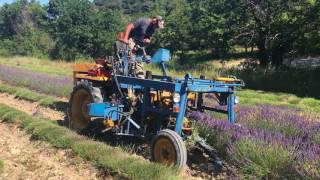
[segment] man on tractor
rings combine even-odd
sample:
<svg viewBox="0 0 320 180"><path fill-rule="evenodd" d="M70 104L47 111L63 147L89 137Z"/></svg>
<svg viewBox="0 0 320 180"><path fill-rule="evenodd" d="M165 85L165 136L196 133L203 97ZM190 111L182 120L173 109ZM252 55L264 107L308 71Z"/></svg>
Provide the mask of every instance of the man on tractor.
<svg viewBox="0 0 320 180"><path fill-rule="evenodd" d="M135 54L140 54L144 57L148 57L144 49L145 44L150 44L151 42L152 35L155 33L156 29L163 29L164 27L164 21L162 17L160 16L154 16L156 17L146 18L141 18L137 20L133 23L129 23L126 28L125 31L118 34L118 41L119 41L126 44L129 48L129 53L130 57L135 58ZM142 64L141 60L136 62L135 73L135 75L139 78L144 78L143 64Z"/></svg>

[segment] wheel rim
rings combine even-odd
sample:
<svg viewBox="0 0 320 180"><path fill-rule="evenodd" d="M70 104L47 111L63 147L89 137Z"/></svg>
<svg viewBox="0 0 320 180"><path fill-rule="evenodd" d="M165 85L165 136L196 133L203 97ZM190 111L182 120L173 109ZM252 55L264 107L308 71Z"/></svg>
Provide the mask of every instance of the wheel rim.
<svg viewBox="0 0 320 180"><path fill-rule="evenodd" d="M93 102L92 98L89 93L89 92L84 89L80 89L75 92L74 93L72 98L73 100L71 106L71 119L72 119L71 123L71 127L78 130L82 130L83 129L87 126L91 119L89 115L88 114L88 109L87 105Z"/></svg>
<svg viewBox="0 0 320 180"><path fill-rule="evenodd" d="M174 146L170 140L166 138L161 138L155 143L154 148L154 160L159 163L164 163L162 164L170 165L175 163L177 158L177 154L175 150Z"/></svg>

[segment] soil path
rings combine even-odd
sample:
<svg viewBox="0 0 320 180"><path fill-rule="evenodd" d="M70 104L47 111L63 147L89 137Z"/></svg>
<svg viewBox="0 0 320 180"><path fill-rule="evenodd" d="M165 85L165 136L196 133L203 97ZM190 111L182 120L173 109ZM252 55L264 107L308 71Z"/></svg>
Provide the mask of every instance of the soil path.
<svg viewBox="0 0 320 180"><path fill-rule="evenodd" d="M64 118L64 113L40 106L39 105L37 102L33 103L23 100L14 98L14 95L10 95L5 93L0 93L0 102L5 104L9 106L25 112L30 115L36 116L40 116L45 118L57 121L59 120L63 120Z"/></svg>
<svg viewBox="0 0 320 180"><path fill-rule="evenodd" d="M72 156L72 153L66 150L60 150L53 148L47 143L39 141L33 141L30 136L22 131L18 128L8 124L0 123L0 159L4 161L4 170L2 174L0 174L0 179L8 180L11 179L21 180L34 179L68 180L75 179L79 180L86 179L111 179L111 177L103 177L101 173L95 168L79 158Z"/></svg>
<svg viewBox="0 0 320 180"><path fill-rule="evenodd" d="M0 102L18 110L25 112L30 115L42 117L50 120L61 121L64 119L64 113L40 106L38 103L33 103L23 100L15 98L14 96L6 93L0 93ZM189 153L188 158L189 159L188 166L182 175L183 179L227 179L228 176L223 172L218 173L211 170L208 171L208 167L212 166L212 163L209 162L209 159L202 158L202 153ZM0 129L0 147L3 146L6 150L3 151L10 153L10 149L16 149L15 146L6 145L2 145L2 140L6 140L5 136L2 136L1 133L10 132L8 131ZM52 171L59 174L66 172L61 168L57 168ZM85 176L81 176L86 178L84 179L89 179L94 177L98 173L93 173L93 175ZM14 155L5 159L3 159L1 154L2 148L0 150L0 159L6 161L6 159L10 160ZM143 155L146 153L138 153L136 154L144 157L149 160L148 155ZM33 159L31 155L27 157L23 160L22 166L26 163L23 161L28 161L28 158ZM73 174L70 172L77 172L77 169L69 170L70 174ZM40 175L38 179L48 179L41 176ZM21 140L17 140L15 144L20 145L19 142ZM89 169L82 169L85 171L90 171L90 167ZM61 177L56 175L55 173L53 177ZM58 161L56 165L58 166L60 162ZM48 173L45 177L50 177ZM68 158L65 158L66 162L68 161ZM26 136L24 133L21 137ZM79 179L77 178L70 178L73 179ZM25 149L22 146L21 149ZM48 162L52 161L48 159ZM33 149L37 149L37 147ZM38 177L37 175L34 177ZM36 155L37 153L33 154Z"/></svg>

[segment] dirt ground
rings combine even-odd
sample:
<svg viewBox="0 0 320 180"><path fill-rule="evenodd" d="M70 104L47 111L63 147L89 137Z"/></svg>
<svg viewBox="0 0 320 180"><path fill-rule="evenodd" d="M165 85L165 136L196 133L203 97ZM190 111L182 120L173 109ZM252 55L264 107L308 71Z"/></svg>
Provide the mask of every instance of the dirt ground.
<svg viewBox="0 0 320 180"><path fill-rule="evenodd" d="M60 150L50 147L50 145L44 142L36 141L31 140L30 136L19 129L8 124L4 124L0 123L0 159L4 161L4 172L0 175L0 179L17 179L21 180L32 179L50 179L54 180L57 179L61 180L64 179L68 180L73 179L113 179L109 177L104 177L96 168L80 159L80 158L73 157L72 153L66 150ZM53 120L63 120L64 114L61 112L39 106L37 103L32 103L22 100L15 99L13 95L1 93L0 96L0 102L25 112L31 115L38 115Z"/></svg>
<svg viewBox="0 0 320 180"><path fill-rule="evenodd" d="M49 108L42 107L37 104L39 103L32 103L24 100L18 99L17 99L12 95L11 95L4 93L0 93L0 103L2 103L6 104L6 105L17 109L25 112L30 115L34 115L32 116L38 115L48 119L57 121L58 120L63 120L64 118L64 113L62 112L56 111Z"/></svg>
<svg viewBox="0 0 320 180"><path fill-rule="evenodd" d="M49 145L43 142L33 141L30 140L30 136L20 131L18 128L10 127L6 124L0 124L0 148L0 159L5 161L5 169L1 177L5 179L98 179L105 178L110 179L110 177L102 177L98 171L98 170L76 158L69 158L73 154L67 151L57 150ZM192 152L193 153L188 152L188 166L182 175L183 179L227 179L228 176L225 171L220 173L209 170L213 163L207 158L203 158L202 153ZM36 103L32 103L24 100L17 99L12 95L4 93L0 93L0 103L6 104L6 105L24 112L30 115L43 117L55 121L62 121L64 118L64 113L40 106Z"/></svg>
<svg viewBox="0 0 320 180"><path fill-rule="evenodd" d="M91 165L78 158L72 156L72 153L66 150L60 150L52 148L49 144L39 141L33 141L30 136L22 131L18 128L8 124L0 123L0 159L4 161L4 170L2 174L0 174L0 179L11 180L47 179L54 180L68 180L75 179L79 180L86 179L112 179L107 177L103 177L99 171Z"/></svg>

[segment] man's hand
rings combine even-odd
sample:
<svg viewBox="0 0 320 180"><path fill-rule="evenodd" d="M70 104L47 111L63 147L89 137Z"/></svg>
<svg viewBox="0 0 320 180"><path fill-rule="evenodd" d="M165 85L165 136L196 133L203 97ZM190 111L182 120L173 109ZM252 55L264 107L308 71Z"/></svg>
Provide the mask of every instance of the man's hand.
<svg viewBox="0 0 320 180"><path fill-rule="evenodd" d="M152 58L150 57L152 56L146 55L143 57L143 61L147 63L148 65L150 63Z"/></svg>
<svg viewBox="0 0 320 180"><path fill-rule="evenodd" d="M135 43L133 39L131 38L130 38L127 43L129 48L129 49L133 49L135 47Z"/></svg>
<svg viewBox="0 0 320 180"><path fill-rule="evenodd" d="M144 41L144 43L149 44L151 43L151 39L149 38L145 38Z"/></svg>

